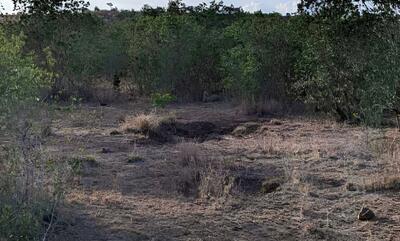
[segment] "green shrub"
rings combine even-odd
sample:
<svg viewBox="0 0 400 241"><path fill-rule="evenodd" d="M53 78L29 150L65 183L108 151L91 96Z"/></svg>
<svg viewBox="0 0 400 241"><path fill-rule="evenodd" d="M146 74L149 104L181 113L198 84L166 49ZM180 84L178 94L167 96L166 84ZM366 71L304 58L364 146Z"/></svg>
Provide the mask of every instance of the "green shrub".
<svg viewBox="0 0 400 241"><path fill-rule="evenodd" d="M164 108L169 104L176 100L176 97L168 93L163 94L159 93L156 93L151 96L152 104L155 107Z"/></svg>
<svg viewBox="0 0 400 241"><path fill-rule="evenodd" d="M15 110L16 106L25 103L40 102L40 91L50 86L52 78L52 76L49 72L45 71L37 66L32 55L27 55L23 53L24 41L24 36L6 36L4 31L0 26L0 107L1 117L13 110Z"/></svg>
<svg viewBox="0 0 400 241"><path fill-rule="evenodd" d="M244 17L225 29L226 42L231 45L229 49L223 53L221 62L224 79L224 86L228 94L237 99L255 104L257 102L263 102L267 100L274 99L280 101L288 101L291 94L290 92L291 76L294 71L294 67L296 62L296 57L299 46L297 39L298 29L301 25L297 24L297 16L289 20L278 14L267 14L265 15L253 15Z"/></svg>
<svg viewBox="0 0 400 241"><path fill-rule="evenodd" d="M309 24L309 37L304 40L302 54L297 63L297 82L293 85L299 95L303 100L316 106L317 109L339 116L341 120L361 121L371 125L380 125L385 110L394 107L399 97L397 91L400 71L399 64L400 59L397 54L400 46L399 37L399 23L378 19L370 19L361 17L348 21L326 21Z"/></svg>

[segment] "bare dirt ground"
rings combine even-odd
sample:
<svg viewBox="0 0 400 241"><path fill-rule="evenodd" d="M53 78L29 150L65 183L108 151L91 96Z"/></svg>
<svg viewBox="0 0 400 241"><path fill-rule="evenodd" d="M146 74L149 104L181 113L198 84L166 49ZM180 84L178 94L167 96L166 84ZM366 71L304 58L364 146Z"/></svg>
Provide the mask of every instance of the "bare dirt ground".
<svg viewBox="0 0 400 241"><path fill-rule="evenodd" d="M208 122L214 124L213 131L200 137L185 135L177 136L173 142L160 143L132 133L109 134L120 127L120 120L138 113L149 112L151 108L144 104L102 107L84 106L71 111L58 111L56 120L52 124L53 134L45 145L48 150L63 156L90 156L96 163L83 165L81 173L71 182L72 188L68 192L63 210L63 226L57 229L55 240L63 241L156 240L162 241L175 240L211 241L238 240L400 240L400 192L392 189L369 191L364 187L391 173L398 176L400 164L373 151L380 148L379 140L394 140L397 134L394 129L385 132L340 124L334 122L301 117L263 118L242 115L229 104L212 104L173 105L162 112L174 112L178 123ZM184 142L194 142L202 158L213 160L227 160L241 167L252 179L243 185L243 190L218 197L208 196L184 195L174 189L174 181L180 173L174 168L180 157L181 147ZM260 192L252 187L259 185L257 178L267 180L279 177L279 187L269 192ZM371 208L377 216L374 220L363 222L357 219L358 212L363 205ZM245 126L239 134L231 134L237 126ZM132 155L139 157L129 162Z"/></svg>

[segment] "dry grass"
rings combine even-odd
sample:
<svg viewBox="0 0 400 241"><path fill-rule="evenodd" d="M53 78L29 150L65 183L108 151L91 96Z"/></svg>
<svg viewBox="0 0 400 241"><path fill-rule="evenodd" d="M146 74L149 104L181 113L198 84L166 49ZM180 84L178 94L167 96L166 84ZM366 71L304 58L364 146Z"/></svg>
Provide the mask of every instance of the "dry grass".
<svg viewBox="0 0 400 241"><path fill-rule="evenodd" d="M176 118L173 114L159 115L155 114L156 113L144 114L143 113L132 117L127 117L121 127L123 131L130 132L136 132L140 133L145 134L147 135L150 131L155 130L162 124L172 124L174 123Z"/></svg>
<svg viewBox="0 0 400 241"><path fill-rule="evenodd" d="M379 191L396 191L400 190L400 176L399 174L395 174L391 175L386 174L382 176L381 175L377 175L369 178L365 180L362 188L366 191L370 192Z"/></svg>
<svg viewBox="0 0 400 241"><path fill-rule="evenodd" d="M185 142L178 145L178 159L180 163L180 165L185 166L187 166L193 163L194 163L198 162L201 158L200 157L200 151L199 146L195 143L189 142Z"/></svg>
<svg viewBox="0 0 400 241"><path fill-rule="evenodd" d="M228 193L229 167L226 162L218 160L213 160L202 157L198 144L188 142L179 144L178 150L177 165L175 166L177 174L174 183L176 190L180 193L186 196L195 196L201 198L219 198Z"/></svg>
<svg viewBox="0 0 400 241"><path fill-rule="evenodd" d="M48 235L53 229L60 217L56 217L56 212L61 202L68 183L72 175L71 169L66 162L44 150L39 136L43 133L33 131L31 123L25 121L19 128L18 141L14 144L1 151L0 186L0 239L7 236L7 240L47 240Z"/></svg>
<svg viewBox="0 0 400 241"><path fill-rule="evenodd" d="M379 137L371 140L368 140L367 145L371 152L375 153L378 163L376 173L364 179L362 184L361 189L372 192L375 191L387 191L391 190L393 191L400 190L400 142L399 133L394 133L389 132L385 133L381 133Z"/></svg>

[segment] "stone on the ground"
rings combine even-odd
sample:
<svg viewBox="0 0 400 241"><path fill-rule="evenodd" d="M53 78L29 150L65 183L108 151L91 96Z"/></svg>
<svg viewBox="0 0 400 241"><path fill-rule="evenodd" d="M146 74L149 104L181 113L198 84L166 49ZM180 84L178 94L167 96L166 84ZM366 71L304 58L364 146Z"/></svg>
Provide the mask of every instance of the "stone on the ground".
<svg viewBox="0 0 400 241"><path fill-rule="evenodd" d="M374 212L370 209L366 207L362 207L358 215L358 219L361 221L367 221L372 220L375 216Z"/></svg>
<svg viewBox="0 0 400 241"><path fill-rule="evenodd" d="M283 124L282 121L276 119L272 119L270 122L271 125L282 125Z"/></svg>
<svg viewBox="0 0 400 241"><path fill-rule="evenodd" d="M105 154L112 153L112 150L109 148L102 148L102 149L101 153Z"/></svg>
<svg viewBox="0 0 400 241"><path fill-rule="evenodd" d="M348 191L353 191L351 192L357 191L357 188L355 184L353 183L347 183L346 188Z"/></svg>
<svg viewBox="0 0 400 241"><path fill-rule="evenodd" d="M278 180L274 179L270 179L272 180L267 180L263 182L261 188L261 192L265 194L274 192L275 191L279 188L281 184Z"/></svg>
<svg viewBox="0 0 400 241"><path fill-rule="evenodd" d="M121 132L117 130L114 130L110 132L110 135L113 136L118 135L122 135L122 133Z"/></svg>

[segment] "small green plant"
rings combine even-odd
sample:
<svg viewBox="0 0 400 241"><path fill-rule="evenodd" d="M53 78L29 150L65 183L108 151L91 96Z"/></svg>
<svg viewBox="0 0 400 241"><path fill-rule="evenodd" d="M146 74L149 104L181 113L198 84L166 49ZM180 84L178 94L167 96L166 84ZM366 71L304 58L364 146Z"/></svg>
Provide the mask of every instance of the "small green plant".
<svg viewBox="0 0 400 241"><path fill-rule="evenodd" d="M152 104L155 107L161 108L165 108L166 106L174 101L176 101L176 97L175 96L168 93L163 94L159 93L156 93L151 96Z"/></svg>

